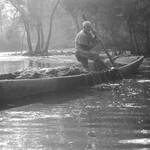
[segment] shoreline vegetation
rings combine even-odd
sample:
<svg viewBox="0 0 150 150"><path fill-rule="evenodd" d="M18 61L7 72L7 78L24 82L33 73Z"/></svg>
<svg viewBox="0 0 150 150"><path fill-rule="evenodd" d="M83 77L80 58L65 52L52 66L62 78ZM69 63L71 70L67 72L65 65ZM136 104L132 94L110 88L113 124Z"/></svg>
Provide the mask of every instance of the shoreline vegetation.
<svg viewBox="0 0 150 150"><path fill-rule="evenodd" d="M32 54L30 53L26 50L18 51L20 50L16 51L8 51L0 52L0 57L3 56L9 55L10 56L16 56L18 55L31 57L38 56L36 57L40 56L38 57L42 56L40 57L45 56L46 58L46 56L61 55L70 55L75 54L76 49L74 48L63 48L61 49L51 49L47 51L49 52L44 54L46 55L42 55L37 53L36 55L36 53ZM123 55L121 54L131 55L131 52L129 50L119 51L121 50L111 49L107 49L108 52L112 55L121 55L119 54ZM99 53L102 55L107 56L105 52L103 50L99 50Z"/></svg>
<svg viewBox="0 0 150 150"><path fill-rule="evenodd" d="M70 55L75 53L75 48L66 48L62 49L54 49L48 50L48 52L45 56L44 54L45 58L46 56L61 55ZM41 56L42 58L42 55L39 54L35 55L30 55L30 53L26 50L18 51L20 50L16 51L8 51L0 52L0 57L5 56L19 56L17 55L22 56L26 56L31 57L36 56L34 57L38 56L36 57L40 56L39 57Z"/></svg>

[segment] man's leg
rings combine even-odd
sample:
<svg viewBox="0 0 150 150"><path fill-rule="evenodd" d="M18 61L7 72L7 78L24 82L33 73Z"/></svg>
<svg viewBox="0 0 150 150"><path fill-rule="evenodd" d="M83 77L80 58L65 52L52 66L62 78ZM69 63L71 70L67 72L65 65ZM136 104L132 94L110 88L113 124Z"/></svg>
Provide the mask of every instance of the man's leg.
<svg viewBox="0 0 150 150"><path fill-rule="evenodd" d="M80 55L81 54L76 53L76 57L79 62L81 62L84 68L88 69L88 58L85 57Z"/></svg>
<svg viewBox="0 0 150 150"><path fill-rule="evenodd" d="M94 60L94 64L96 71L105 70L110 68L101 60L101 59L98 54L94 53L89 53L88 57L90 58L88 59Z"/></svg>
<svg viewBox="0 0 150 150"><path fill-rule="evenodd" d="M110 69L105 65L105 63L99 59L95 60L94 61L94 66L96 71L106 70Z"/></svg>

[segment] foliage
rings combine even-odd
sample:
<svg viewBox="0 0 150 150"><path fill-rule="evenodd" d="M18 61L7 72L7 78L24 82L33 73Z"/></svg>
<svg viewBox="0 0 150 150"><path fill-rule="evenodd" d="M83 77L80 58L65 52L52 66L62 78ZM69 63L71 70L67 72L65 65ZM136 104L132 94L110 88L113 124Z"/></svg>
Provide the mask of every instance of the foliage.
<svg viewBox="0 0 150 150"><path fill-rule="evenodd" d="M101 39L104 41L106 48L121 50L130 50L132 53L150 55L150 0L61 0L59 1L53 0L2 0L0 2L0 29L1 37L0 47L3 48L4 41L8 41L8 34L12 34L11 37L16 31L19 41L19 42L15 43L12 37L9 40L12 40L10 43L19 44L22 40L23 42L24 32L26 33L25 39L28 41L22 45L26 46L28 43L28 48L30 53L36 53L38 54L47 52L49 47L54 48L56 45L60 47L69 47L73 47L75 34L81 29L84 14L94 25L96 31L101 35ZM59 7L55 2L60 2ZM52 29L52 23L56 23L55 24ZM14 30L14 33L9 31ZM56 11L57 5L58 7L57 12Z"/></svg>
<svg viewBox="0 0 150 150"><path fill-rule="evenodd" d="M95 25L96 30L100 33L102 38L105 42L105 43L108 48L125 49L129 49L134 53L140 53L145 51L145 52L150 54L149 34L150 34L149 28L150 28L149 22L150 16L150 1L148 0L85 0L75 0L77 1L71 0L62 0L68 12L71 13L78 12L76 13L79 19L83 14L87 16L89 20L91 20ZM81 20L81 18L79 22L80 24Z"/></svg>
<svg viewBox="0 0 150 150"><path fill-rule="evenodd" d="M45 1L39 0L9 0L9 1L19 14L19 15L22 20L26 34L27 44L28 44L29 54L40 54L47 53L48 51L51 35L53 19L55 12L60 1L61 0L57 0L57 2L53 1L55 0L50 1L46 0ZM48 27L48 31L47 38L45 38L44 31L44 23L46 19L50 22L46 24ZM35 31L36 33L35 37L34 35L34 41L36 36L37 40L37 41L35 45L35 49L33 46L32 36L32 31ZM50 15L49 10L52 10Z"/></svg>

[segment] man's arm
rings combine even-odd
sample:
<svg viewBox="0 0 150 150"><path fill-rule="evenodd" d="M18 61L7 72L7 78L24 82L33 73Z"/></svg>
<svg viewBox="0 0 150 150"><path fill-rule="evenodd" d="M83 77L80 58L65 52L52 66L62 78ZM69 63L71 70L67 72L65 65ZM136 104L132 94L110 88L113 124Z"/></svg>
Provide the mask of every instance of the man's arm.
<svg viewBox="0 0 150 150"><path fill-rule="evenodd" d="M90 44L89 45L90 49L92 49L98 45L98 41L96 36L92 36L91 34Z"/></svg>
<svg viewBox="0 0 150 150"><path fill-rule="evenodd" d="M90 49L89 45L87 45L76 42L76 47L77 49L88 50Z"/></svg>

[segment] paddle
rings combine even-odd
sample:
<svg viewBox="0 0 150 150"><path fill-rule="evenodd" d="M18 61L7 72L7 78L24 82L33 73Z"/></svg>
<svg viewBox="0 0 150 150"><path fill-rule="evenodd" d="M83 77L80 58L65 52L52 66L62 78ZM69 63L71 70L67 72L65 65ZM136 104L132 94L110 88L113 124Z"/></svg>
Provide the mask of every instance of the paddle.
<svg viewBox="0 0 150 150"><path fill-rule="evenodd" d="M94 30L92 30L92 31L95 36L97 40L101 45L104 51L108 57L113 67L115 67L114 61L113 60L111 56L107 50L106 49L102 41L98 36Z"/></svg>
<svg viewBox="0 0 150 150"><path fill-rule="evenodd" d="M103 49L107 55L113 67L114 67L113 70L116 70L115 67L114 61L113 60L109 53L106 49L102 41L97 35L95 31L94 30L92 31L95 36L97 40L101 45ZM119 74L122 79L124 78L120 71L117 69L117 70Z"/></svg>

